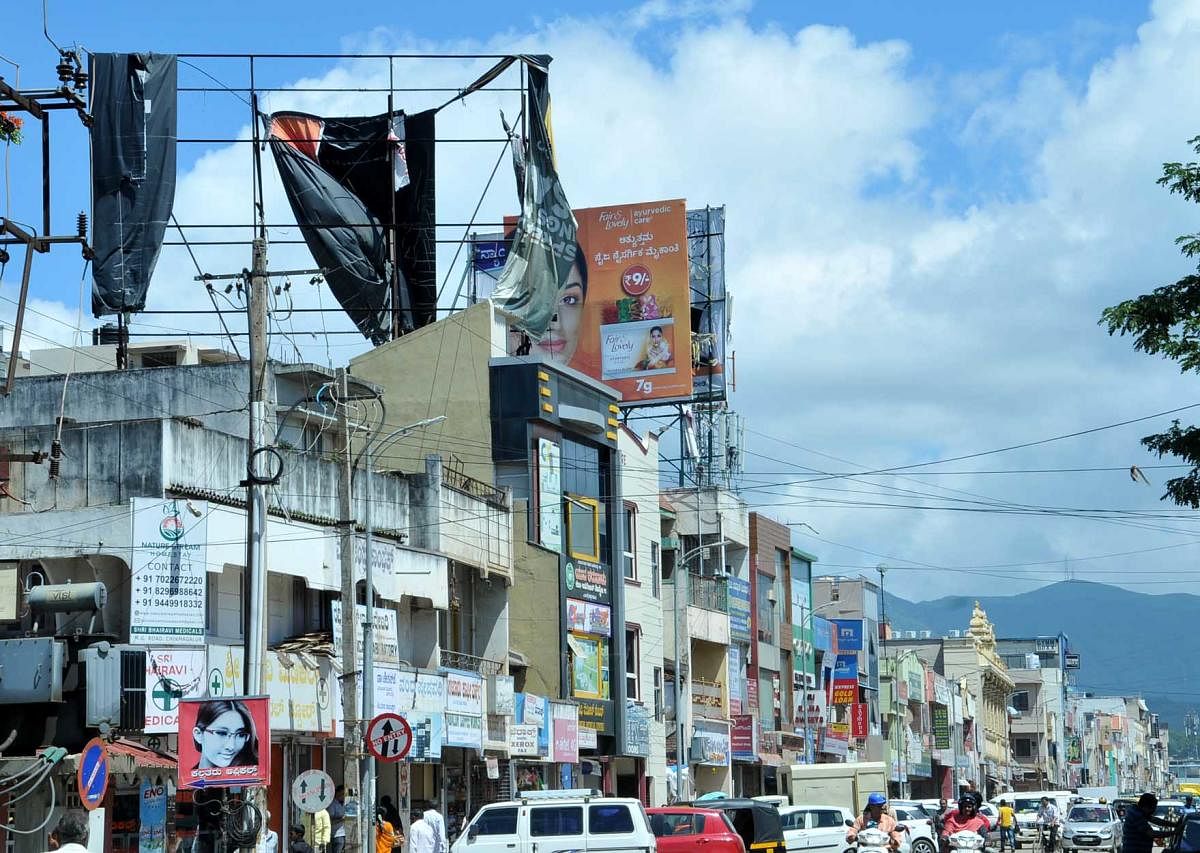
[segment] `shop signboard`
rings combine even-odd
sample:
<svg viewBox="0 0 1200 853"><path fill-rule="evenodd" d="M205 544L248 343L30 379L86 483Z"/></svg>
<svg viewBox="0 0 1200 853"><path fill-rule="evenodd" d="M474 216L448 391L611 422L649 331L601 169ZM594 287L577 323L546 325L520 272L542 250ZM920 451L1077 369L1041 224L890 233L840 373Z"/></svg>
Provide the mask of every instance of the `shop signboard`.
<svg viewBox="0 0 1200 853"><path fill-rule="evenodd" d="M866 738L868 734L868 707L866 703L856 702L850 705L851 717L851 736L855 738Z"/></svg>
<svg viewBox="0 0 1200 853"><path fill-rule="evenodd" d="M397 614L394 609L376 606L373 610L373 638L374 660L379 663L397 665L401 663L399 648ZM334 655L340 665L341 660L342 638L342 604L339 598L331 601L331 613ZM356 605L355 632L355 648L361 650L363 646L363 627L366 621L366 609L364 605Z"/></svg>
<svg viewBox="0 0 1200 853"><path fill-rule="evenodd" d="M844 727L840 728L836 723L825 727L821 747L821 751L827 754L838 756L846 756L848 749L848 732Z"/></svg>
<svg viewBox="0 0 1200 853"><path fill-rule="evenodd" d="M139 836L138 853L164 853L166 846L167 788L161 781L153 781L148 778L143 778L139 787Z"/></svg>
<svg viewBox="0 0 1200 853"><path fill-rule="evenodd" d="M835 625L837 640L837 649L839 655L849 652L863 651L863 619L834 619L830 621Z"/></svg>
<svg viewBox="0 0 1200 853"><path fill-rule="evenodd" d="M596 731L598 735L613 735L613 702L609 700L597 700L577 698L575 702L578 710L578 723L580 728L588 728Z"/></svg>
<svg viewBox="0 0 1200 853"><path fill-rule="evenodd" d="M445 676L439 673L425 672L415 672L411 670L401 670L399 674L397 703L399 712L416 711L440 715L445 710L448 701Z"/></svg>
<svg viewBox="0 0 1200 853"><path fill-rule="evenodd" d="M480 717L484 713L483 692L483 681L480 675L464 671L449 669L445 671L446 699L445 711L454 713Z"/></svg>
<svg viewBox="0 0 1200 853"><path fill-rule="evenodd" d="M598 748L598 737L595 730L582 727L577 728L579 750L588 749L594 750Z"/></svg>
<svg viewBox="0 0 1200 853"><path fill-rule="evenodd" d="M134 498L131 502L131 530L129 640L133 644L175 646L204 646L207 605L207 536L208 502L178 499Z"/></svg>
<svg viewBox="0 0 1200 853"><path fill-rule="evenodd" d="M509 754L514 757L521 756L536 756L540 754L538 746L538 729L537 725L518 724L509 726L508 733Z"/></svg>
<svg viewBox="0 0 1200 853"><path fill-rule="evenodd" d="M265 655L262 673L262 689L269 699L270 724L273 731L339 736L340 732L340 690L328 659L317 657L315 670L303 657L269 650ZM212 698L236 697L242 692L244 649L240 646L213 646L207 649L206 695ZM382 678L386 685L387 671L377 671L376 684L378 689Z"/></svg>
<svg viewBox="0 0 1200 853"><path fill-rule="evenodd" d="M563 521L561 483L561 450L556 442L543 438L538 438L538 541L540 545L557 553L561 553Z"/></svg>
<svg viewBox="0 0 1200 853"><path fill-rule="evenodd" d="M563 558L563 585L568 597L598 603L608 603L610 594L608 570L603 565L574 557ZM582 618L587 619L585 614Z"/></svg>
<svg viewBox="0 0 1200 853"><path fill-rule="evenodd" d="M858 664L856 654L839 654L836 658L836 662L833 677L833 688L831 702L835 705L845 705L852 704L858 701Z"/></svg>
<svg viewBox="0 0 1200 853"><path fill-rule="evenodd" d="M627 699L624 723L624 732L625 746L623 754L644 757L648 757L650 753L650 727L651 711L643 705L631 699ZM595 732L595 730L581 729L581 735L584 730Z"/></svg>
<svg viewBox="0 0 1200 853"><path fill-rule="evenodd" d="M934 744L937 749L949 749L951 745L949 710L946 706L934 704L931 709L932 726L934 739Z"/></svg>
<svg viewBox="0 0 1200 853"><path fill-rule="evenodd" d="M699 759L698 763L708 766L729 766L731 762L731 746L729 730L725 725L718 723L703 723L696 721L696 736L699 741L702 753Z"/></svg>
<svg viewBox="0 0 1200 853"><path fill-rule="evenodd" d="M539 728L545 726L546 714L546 698L528 693L517 693L516 698L517 712L516 716L522 724L529 725Z"/></svg>
<svg viewBox="0 0 1200 853"><path fill-rule="evenodd" d="M148 734L174 733L178 731L178 714L179 702L185 698L196 698L206 695L206 651L202 648L148 648L146 658L146 691L144 731Z"/></svg>
<svg viewBox="0 0 1200 853"><path fill-rule="evenodd" d="M458 713L447 710L445 714L445 726L444 745L449 746L465 747L481 750L483 746L483 729L481 717L477 715Z"/></svg>
<svg viewBox="0 0 1200 853"><path fill-rule="evenodd" d="M757 752L756 721L753 715L738 714L732 717L731 734L731 754L733 760L742 761L757 761Z"/></svg>
<svg viewBox="0 0 1200 853"><path fill-rule="evenodd" d="M435 713L416 709L401 712L401 716L406 720L412 732L412 746L407 757L411 760L418 762L436 762L440 760L444 741L444 715L440 712Z"/></svg>
<svg viewBox="0 0 1200 853"><path fill-rule="evenodd" d="M949 683L945 677L939 673L934 673L934 701L948 708L951 703L951 693Z"/></svg>
<svg viewBox="0 0 1200 853"><path fill-rule="evenodd" d="M731 640L748 643L752 640L751 633L750 585L746 579L732 578L727 579L727 597L729 617L729 627Z"/></svg>
<svg viewBox="0 0 1200 853"><path fill-rule="evenodd" d="M578 719L576 707L571 704L550 702L552 742L550 756L553 761L561 763L579 763Z"/></svg>
<svg viewBox="0 0 1200 853"><path fill-rule="evenodd" d="M178 750L179 788L234 787L266 785L270 778L270 749L269 698L236 696L224 699L191 699L182 701L179 713Z"/></svg>
<svg viewBox="0 0 1200 853"><path fill-rule="evenodd" d="M515 710L514 680L512 676L496 674L488 677L488 714L512 716Z"/></svg>
<svg viewBox="0 0 1200 853"><path fill-rule="evenodd" d="M831 654L837 652L836 638L833 623L824 617L812 616L812 627L813 645L816 650Z"/></svg>
<svg viewBox="0 0 1200 853"><path fill-rule="evenodd" d="M731 715L741 714L743 710L744 684L741 663L741 647L732 642L728 648L728 670L730 674L729 705Z"/></svg>

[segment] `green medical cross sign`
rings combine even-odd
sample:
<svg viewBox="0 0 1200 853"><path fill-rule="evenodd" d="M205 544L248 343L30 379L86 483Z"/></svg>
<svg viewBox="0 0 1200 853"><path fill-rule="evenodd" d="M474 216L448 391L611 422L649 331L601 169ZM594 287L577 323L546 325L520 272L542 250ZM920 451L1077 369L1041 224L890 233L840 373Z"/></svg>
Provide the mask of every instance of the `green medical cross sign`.
<svg viewBox="0 0 1200 853"><path fill-rule="evenodd" d="M152 692L152 697L159 708L164 711L170 711L178 704L178 700L182 697L182 691L179 685L170 679L160 678Z"/></svg>
<svg viewBox="0 0 1200 853"><path fill-rule="evenodd" d="M224 682L220 670L214 668L210 673L210 695L217 696L223 695Z"/></svg>

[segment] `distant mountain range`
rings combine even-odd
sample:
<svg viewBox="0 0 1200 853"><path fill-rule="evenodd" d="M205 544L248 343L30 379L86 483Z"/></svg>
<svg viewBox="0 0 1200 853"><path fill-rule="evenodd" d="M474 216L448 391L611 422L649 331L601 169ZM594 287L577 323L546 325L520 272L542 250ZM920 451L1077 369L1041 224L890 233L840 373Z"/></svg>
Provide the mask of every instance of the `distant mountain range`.
<svg viewBox="0 0 1200 853"><path fill-rule="evenodd" d="M932 630L935 636L945 636L950 629L966 630L976 599L980 602L1000 637L1025 637L1066 633L1071 651L1081 654L1081 669L1074 673L1079 689L1100 694L1142 695L1155 713L1167 720L1173 729L1180 732L1185 711L1200 706L1200 596L1187 594L1149 595L1099 583L1066 580L1031 592L1008 596L952 596L916 603L887 594L887 617L896 630Z"/></svg>

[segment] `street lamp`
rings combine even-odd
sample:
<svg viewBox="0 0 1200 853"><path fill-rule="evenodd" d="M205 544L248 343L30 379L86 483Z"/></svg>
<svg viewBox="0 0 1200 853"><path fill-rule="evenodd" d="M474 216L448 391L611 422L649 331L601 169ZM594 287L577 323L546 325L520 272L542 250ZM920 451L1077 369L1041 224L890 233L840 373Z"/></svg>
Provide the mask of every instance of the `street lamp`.
<svg viewBox="0 0 1200 853"><path fill-rule="evenodd" d="M830 601L817 607L810 607L803 613L800 625L802 634L807 625L811 642L805 644L803 664L805 673L804 698L804 707L803 711L804 725L805 753L806 763L810 764L814 762L815 757L810 746L809 710L807 677L809 670L809 655L811 650L813 657L813 662L815 666L815 650L811 641L812 623L817 612L838 604L838 601Z"/></svg>
<svg viewBox="0 0 1200 853"><path fill-rule="evenodd" d="M365 615L363 630L363 679L362 718L369 722L374 716L375 700L373 646L374 639L373 604L375 591L373 581L373 454L417 430L446 420L443 415L422 420L395 430L382 439L368 439L363 451L366 476L365 486L366 502L364 513L365 541L364 581L366 594ZM368 753L362 764L362 776L360 784L361 809L366 818L360 821L362 851L373 850L375 758ZM353 607L355 602L344 602L343 606Z"/></svg>

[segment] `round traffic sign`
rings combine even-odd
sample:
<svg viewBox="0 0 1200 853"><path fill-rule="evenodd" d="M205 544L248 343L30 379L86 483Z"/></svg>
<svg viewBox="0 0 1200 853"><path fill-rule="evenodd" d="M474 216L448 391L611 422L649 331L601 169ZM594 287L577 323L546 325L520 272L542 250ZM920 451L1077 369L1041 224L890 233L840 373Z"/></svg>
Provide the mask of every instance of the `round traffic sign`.
<svg viewBox="0 0 1200 853"><path fill-rule="evenodd" d="M109 779L109 769L107 749L104 741L99 738L94 738L86 744L79 757L77 768L77 788L82 805L89 811L95 809L103 803Z"/></svg>
<svg viewBox="0 0 1200 853"><path fill-rule="evenodd" d="M410 751L413 738L411 729L407 721L396 713L384 712L373 718L368 726L366 738L368 750L378 760L386 762L394 762L402 760Z"/></svg>
<svg viewBox="0 0 1200 853"><path fill-rule="evenodd" d="M302 772L292 783L291 794L293 804L302 811L310 814L314 814L329 807L333 800L335 787L332 777L323 770L313 769Z"/></svg>

